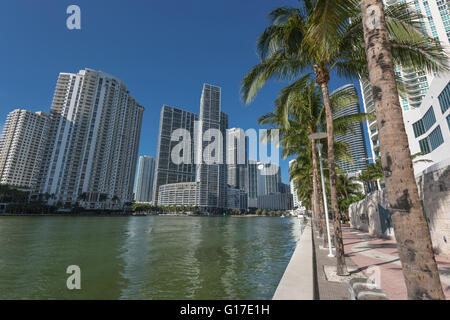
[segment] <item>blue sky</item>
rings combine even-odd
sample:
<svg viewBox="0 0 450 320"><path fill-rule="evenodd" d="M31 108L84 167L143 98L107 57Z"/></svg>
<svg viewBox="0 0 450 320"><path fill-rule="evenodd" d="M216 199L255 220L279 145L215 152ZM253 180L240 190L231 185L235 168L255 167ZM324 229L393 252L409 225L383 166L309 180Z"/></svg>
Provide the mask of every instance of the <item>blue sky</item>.
<svg viewBox="0 0 450 320"><path fill-rule="evenodd" d="M222 110L229 114L230 127L259 128L256 121L258 117L272 110L277 93L286 83L271 81L263 88L255 101L249 106L244 106L239 98L239 83L249 69L259 62L255 50L255 41L268 23L266 16L269 11L279 6L295 6L298 2L294 0L229 0L225 1L213 0L162 1L146 0L42 0L38 1L8 0L0 3L0 39L2 46L0 53L0 65L3 75L0 79L0 120L2 124L11 110L18 108L48 112L59 72L76 72L87 67L112 74L124 82L133 96L145 107L139 155L156 155L160 111L163 104L180 107L198 113L202 83L209 83L222 87ZM68 30L66 26L66 8L74 3L81 8L81 30ZM329 85L331 90L348 83L359 83L350 80L334 78ZM281 162L283 182L288 183L288 159Z"/></svg>

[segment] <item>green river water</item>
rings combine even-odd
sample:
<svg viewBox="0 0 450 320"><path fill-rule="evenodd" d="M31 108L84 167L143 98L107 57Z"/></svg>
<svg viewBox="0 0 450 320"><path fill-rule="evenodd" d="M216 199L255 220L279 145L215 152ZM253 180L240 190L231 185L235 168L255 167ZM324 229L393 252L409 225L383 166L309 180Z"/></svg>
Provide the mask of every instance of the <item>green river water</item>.
<svg viewBox="0 0 450 320"><path fill-rule="evenodd" d="M0 299L271 299L301 235L302 221L296 218L228 217L182 217L150 216L146 217L0 217ZM65 272L69 265L78 265L81 271L81 290L69 290L65 284L69 275Z"/></svg>

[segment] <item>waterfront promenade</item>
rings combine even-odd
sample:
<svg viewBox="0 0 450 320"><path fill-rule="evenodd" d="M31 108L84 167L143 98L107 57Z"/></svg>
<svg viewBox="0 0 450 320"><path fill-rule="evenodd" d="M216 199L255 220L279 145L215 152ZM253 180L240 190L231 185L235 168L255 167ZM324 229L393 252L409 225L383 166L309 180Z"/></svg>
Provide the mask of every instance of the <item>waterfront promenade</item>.
<svg viewBox="0 0 450 320"><path fill-rule="evenodd" d="M382 239L371 236L366 232L343 226L343 238L347 260L349 260L357 266L359 271L368 274L367 269L372 266L379 266L380 276L380 287L389 299L398 300L402 300L407 299L407 293L397 249L396 241L391 239ZM441 282L447 299L450 299L450 260L437 255L436 258L441 278Z"/></svg>
<svg viewBox="0 0 450 320"><path fill-rule="evenodd" d="M331 271L335 269L336 259L328 257L328 249L322 247L322 241L316 234L313 238L311 229L308 224L286 270L273 298L277 300L347 300L351 299L350 287L349 282L351 278L367 278L377 272L381 291L391 300L407 300L407 293L400 261L398 255L396 241L391 239L382 239L371 236L367 233L347 226L343 226L343 238L347 265L350 275L346 277L338 277ZM446 298L450 300L450 260L436 255L442 284Z"/></svg>

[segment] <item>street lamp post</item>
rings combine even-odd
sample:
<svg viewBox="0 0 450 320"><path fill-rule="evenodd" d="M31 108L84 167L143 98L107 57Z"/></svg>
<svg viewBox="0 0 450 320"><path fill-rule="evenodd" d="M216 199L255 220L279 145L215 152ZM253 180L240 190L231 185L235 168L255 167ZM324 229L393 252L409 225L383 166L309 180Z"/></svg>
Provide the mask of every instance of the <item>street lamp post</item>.
<svg viewBox="0 0 450 320"><path fill-rule="evenodd" d="M332 252L331 240L329 223L328 210L326 193L324 176L323 171L322 160L322 156L321 152L322 148L322 144L320 142L316 144L319 154L319 162L321 177L322 186L322 190L324 205L326 224L327 230L328 242L329 252L328 257L334 257L333 253ZM327 138L327 134L324 132L318 132L309 135L309 139L313 142L314 140L318 140Z"/></svg>
<svg viewBox="0 0 450 320"><path fill-rule="evenodd" d="M321 177L324 203L325 214L327 229L328 240L329 252L328 257L334 257L332 250L330 232L327 201L325 185L324 178L322 162L322 152L321 154L322 145L321 143L317 143L316 147L317 147L319 154L319 160Z"/></svg>

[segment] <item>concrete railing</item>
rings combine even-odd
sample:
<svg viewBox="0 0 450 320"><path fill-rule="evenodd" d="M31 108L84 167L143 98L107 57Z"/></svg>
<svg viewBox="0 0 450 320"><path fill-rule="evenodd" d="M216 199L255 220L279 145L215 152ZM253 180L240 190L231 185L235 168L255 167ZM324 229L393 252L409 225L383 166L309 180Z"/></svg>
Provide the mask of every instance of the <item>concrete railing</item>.
<svg viewBox="0 0 450 320"><path fill-rule="evenodd" d="M313 242L310 222L308 222L303 231L301 238L285 271L273 297L273 300L314 300L314 281L313 258Z"/></svg>

